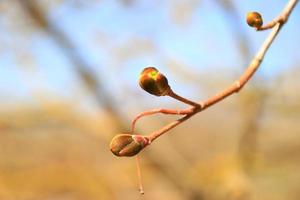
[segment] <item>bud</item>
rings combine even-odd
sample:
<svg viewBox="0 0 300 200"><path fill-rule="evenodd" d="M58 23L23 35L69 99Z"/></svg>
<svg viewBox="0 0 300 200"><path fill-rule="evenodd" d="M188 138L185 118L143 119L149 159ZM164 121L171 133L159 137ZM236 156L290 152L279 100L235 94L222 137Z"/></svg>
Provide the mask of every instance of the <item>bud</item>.
<svg viewBox="0 0 300 200"><path fill-rule="evenodd" d="M257 12L250 12L247 14L246 21L247 19L247 24L252 27L256 28L260 28L262 26L263 22L263 20L261 14Z"/></svg>
<svg viewBox="0 0 300 200"><path fill-rule="evenodd" d="M120 135L116 135L112 140L110 144L110 149L114 155L122 157L124 156L129 157L133 156L139 153L142 149L146 147L149 143L150 142L148 138L140 135L122 134L118 134Z"/></svg>
<svg viewBox="0 0 300 200"><path fill-rule="evenodd" d="M141 87L142 88L149 93L158 96L162 96L167 95L171 88L170 87L168 84L168 79L155 68L153 67L146 67L141 73L139 79L139 84Z"/></svg>

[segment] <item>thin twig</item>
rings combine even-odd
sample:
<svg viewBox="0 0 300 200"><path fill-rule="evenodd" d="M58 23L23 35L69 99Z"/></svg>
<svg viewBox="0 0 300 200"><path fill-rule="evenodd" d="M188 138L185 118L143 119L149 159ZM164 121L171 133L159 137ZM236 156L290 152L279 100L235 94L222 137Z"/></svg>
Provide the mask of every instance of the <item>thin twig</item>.
<svg viewBox="0 0 300 200"><path fill-rule="evenodd" d="M278 23L282 24L286 22L288 19L292 10L297 3L298 0L290 0L279 16L268 23L267 24L262 26L258 28L255 29L258 31L262 31L267 30L272 28Z"/></svg>
<svg viewBox="0 0 300 200"><path fill-rule="evenodd" d="M238 80L228 87L214 96L206 100L201 103L202 106L194 110L194 112L168 124L160 129L151 133L148 137L151 142L171 129L175 127L188 119L197 113L202 111L211 106L219 102L225 98L241 90L257 70L263 60L265 55L267 51L279 32L282 27L288 19L293 9L298 2L298 0L290 0L286 6L281 13L280 18L281 20L277 21L272 31L265 40L261 46L259 50L250 63L248 67Z"/></svg>
<svg viewBox="0 0 300 200"><path fill-rule="evenodd" d="M198 106L202 107L201 105L203 104L195 102L194 102L181 96L180 96L173 91L171 89L167 95L177 100L187 104L195 107L200 107Z"/></svg>
<svg viewBox="0 0 300 200"><path fill-rule="evenodd" d="M194 107L190 107L192 108L182 109L183 110L168 109L160 108L147 111L145 111L136 116L133 120L131 124L131 132L134 133L135 126L137 121L141 118L145 116L147 116L160 113L162 114L177 115L185 115L190 114L194 112Z"/></svg>
<svg viewBox="0 0 300 200"><path fill-rule="evenodd" d="M167 95L177 100L192 106L191 108L183 109L179 110L173 109L168 109L160 108L147 111L145 111L139 114L132 120L131 127L131 132L134 133L135 125L137 121L141 118L145 116L147 116L160 113L162 114L177 115L184 115L191 114L196 110L203 108L204 106L202 102L198 103L185 98L177 94L171 89L170 89Z"/></svg>

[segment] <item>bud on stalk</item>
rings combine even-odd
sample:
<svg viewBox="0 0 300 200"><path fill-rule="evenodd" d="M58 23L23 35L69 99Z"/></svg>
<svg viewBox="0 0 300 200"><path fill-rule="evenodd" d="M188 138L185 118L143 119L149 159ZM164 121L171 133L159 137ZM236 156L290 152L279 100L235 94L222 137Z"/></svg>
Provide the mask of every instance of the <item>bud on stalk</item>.
<svg viewBox="0 0 300 200"><path fill-rule="evenodd" d="M169 85L168 86L168 81L166 77L155 68L153 67L147 67L142 71L140 75L139 82L140 87L150 94L158 96L164 96L168 94L171 89Z"/></svg>
<svg viewBox="0 0 300 200"><path fill-rule="evenodd" d="M261 14L257 12L249 12L247 15L246 20L248 25L255 28L260 28L262 25L263 24L263 20Z"/></svg>

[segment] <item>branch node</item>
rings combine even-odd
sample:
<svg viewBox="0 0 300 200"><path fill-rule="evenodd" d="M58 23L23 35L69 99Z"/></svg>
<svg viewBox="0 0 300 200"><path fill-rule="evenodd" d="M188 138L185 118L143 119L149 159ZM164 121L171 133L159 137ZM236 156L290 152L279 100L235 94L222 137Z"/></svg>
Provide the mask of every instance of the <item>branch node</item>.
<svg viewBox="0 0 300 200"><path fill-rule="evenodd" d="M236 86L236 93L240 91L241 87L241 85L240 81L235 81L234 85Z"/></svg>
<svg viewBox="0 0 300 200"><path fill-rule="evenodd" d="M288 18L288 16L284 14L283 16L282 14L278 20L278 23L282 24L286 23L286 22Z"/></svg>
<svg viewBox="0 0 300 200"><path fill-rule="evenodd" d="M147 146L148 145L152 144L151 143L151 137L149 136L144 136L144 138L146 138L148 142Z"/></svg>
<svg viewBox="0 0 300 200"><path fill-rule="evenodd" d="M253 61L258 63L259 64L263 61L263 57L264 55L259 52L260 53L255 56ZM257 67L256 66L256 68L257 68Z"/></svg>
<svg viewBox="0 0 300 200"><path fill-rule="evenodd" d="M199 101L200 109L200 110L204 109L205 105L205 104L202 100L200 103Z"/></svg>

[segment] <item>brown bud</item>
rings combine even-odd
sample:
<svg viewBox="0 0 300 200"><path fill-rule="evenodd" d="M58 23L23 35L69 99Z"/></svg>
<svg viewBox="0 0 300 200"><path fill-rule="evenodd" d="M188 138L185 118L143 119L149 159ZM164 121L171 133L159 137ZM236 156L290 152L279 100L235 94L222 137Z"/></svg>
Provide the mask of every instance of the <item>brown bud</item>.
<svg viewBox="0 0 300 200"><path fill-rule="evenodd" d="M139 79L139 84L141 87L142 88L149 93L158 96L162 96L167 95L171 88L170 87L168 84L168 79L155 68L153 67L146 67L141 73Z"/></svg>
<svg viewBox="0 0 300 200"><path fill-rule="evenodd" d="M124 156L129 157L133 156L139 153L142 149L146 147L149 143L150 142L148 138L141 135L121 134L117 135L112 139L112 140L110 144L110 149L114 155L122 157Z"/></svg>
<svg viewBox="0 0 300 200"><path fill-rule="evenodd" d="M260 28L262 26L263 22L263 20L261 14L257 12L250 12L247 14L246 21L247 19L247 24L252 27L256 28Z"/></svg>

